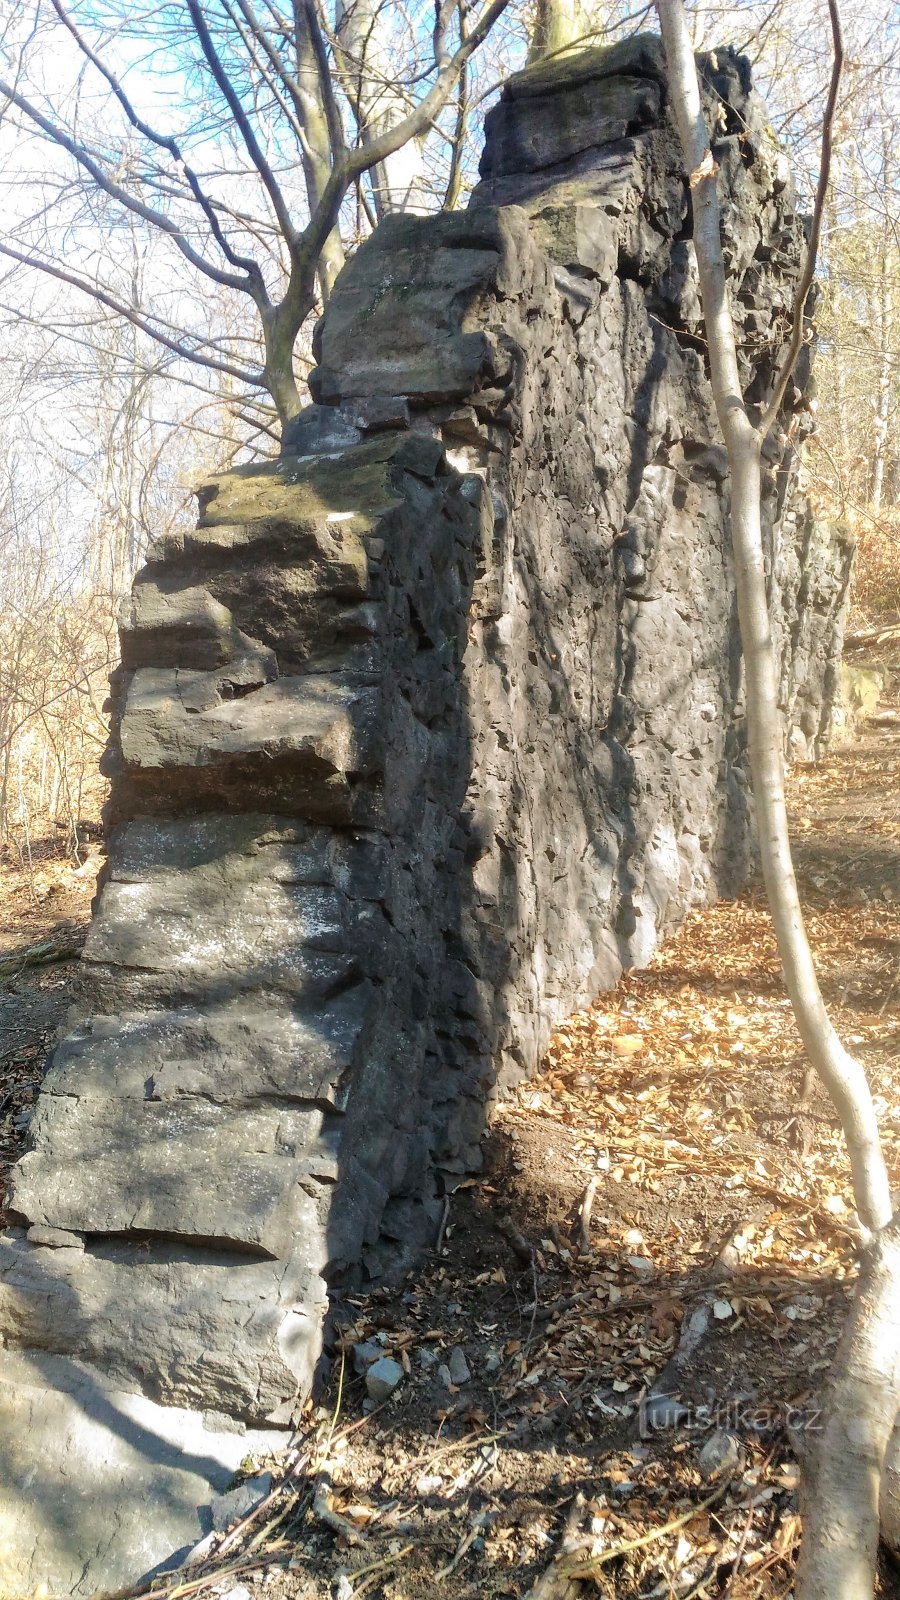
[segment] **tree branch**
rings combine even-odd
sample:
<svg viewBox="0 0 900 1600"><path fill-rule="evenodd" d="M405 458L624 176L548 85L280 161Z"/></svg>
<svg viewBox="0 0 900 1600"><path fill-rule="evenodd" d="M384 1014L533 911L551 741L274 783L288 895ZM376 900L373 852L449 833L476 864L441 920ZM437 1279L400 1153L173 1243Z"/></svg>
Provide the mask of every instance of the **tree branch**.
<svg viewBox="0 0 900 1600"><path fill-rule="evenodd" d="M246 48L250 59L282 111L301 149L305 151L305 141L303 108L298 95L296 81L285 68L282 54L255 14L248 0L235 0L240 16L234 10L228 0L220 0L223 8ZM261 61L260 51L265 55L268 66Z"/></svg>
<svg viewBox="0 0 900 1600"><path fill-rule="evenodd" d="M804 317L806 302L814 280L824 209L830 178L834 120L844 59L843 39L837 0L828 0L833 48L832 74L822 124L820 168L810 228L810 234L802 273L795 300L792 331L787 351L775 380L772 396L759 426L761 434L764 438L776 421L786 388L804 341Z"/></svg>
<svg viewBox="0 0 900 1600"><path fill-rule="evenodd" d="M418 137L447 104L460 71L510 4L510 0L491 0L467 37L461 43L428 92L409 114L393 127L374 137L371 141L349 153L347 160L350 177L379 164L412 139Z"/></svg>
<svg viewBox="0 0 900 1600"><path fill-rule="evenodd" d="M462 165L469 111L468 90L468 68L465 62L459 72L457 113L454 133L451 139L451 163L442 206L442 210L454 210L458 204L462 185ZM462 0L457 0L460 36L463 40L466 36L466 11Z"/></svg>
<svg viewBox="0 0 900 1600"><path fill-rule="evenodd" d="M295 0L295 13L299 46L300 25L299 20L302 13L316 65L319 83L334 159L342 157L346 148L345 130L335 96L332 78L327 55L325 39L315 0Z"/></svg>
<svg viewBox="0 0 900 1600"><path fill-rule="evenodd" d="M220 225L214 206L204 191L195 172L185 159L174 136L163 136L138 115L117 77L90 45L60 0L51 0L55 12L75 41L82 53L102 76L119 102L132 126L153 144L168 151L183 173L194 197L206 218L216 242L231 265L243 271L265 292L263 281L258 265L252 258L241 255L232 248Z"/></svg>
<svg viewBox="0 0 900 1600"><path fill-rule="evenodd" d="M248 153L270 198L277 221L288 244L297 238L297 233L279 185L270 165L260 147L248 117L217 52L205 20L197 0L187 0L188 11L209 68L215 82L233 115Z"/></svg>
<svg viewBox="0 0 900 1600"><path fill-rule="evenodd" d="M166 335L141 314L103 288L53 263L17 250L7 243L0 241L0 254L75 288L119 315L167 349L186 360L232 377L253 387L264 387L264 379L260 370L254 372L227 361L205 356L181 340Z"/></svg>
<svg viewBox="0 0 900 1600"><path fill-rule="evenodd" d="M101 190L131 212L169 236L187 260L206 276L223 286L252 293L248 278L217 267L193 248L180 226L161 212L139 200L111 178L85 148L62 128L43 115L41 111L4 80L0 80L0 92L56 145L66 150L90 175Z"/></svg>

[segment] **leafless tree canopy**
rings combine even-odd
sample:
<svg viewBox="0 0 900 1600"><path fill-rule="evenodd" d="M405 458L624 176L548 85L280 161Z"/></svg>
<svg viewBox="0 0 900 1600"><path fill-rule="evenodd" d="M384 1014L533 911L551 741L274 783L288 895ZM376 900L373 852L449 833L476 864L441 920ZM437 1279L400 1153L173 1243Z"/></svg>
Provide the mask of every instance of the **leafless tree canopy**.
<svg viewBox="0 0 900 1600"><path fill-rule="evenodd" d="M86 771L94 760L116 596L126 588L149 535L184 515L196 475L277 449L281 423L304 403L312 325L346 256L388 211L462 206L475 179L483 116L504 76L534 58L656 26L651 5L628 0L319 0L167 0L149 7L112 0L17 0L0 22L0 156L4 225L0 241L0 314L5 358L0 393L0 581L10 600L0 715L0 762L6 762L2 830L31 812L24 801L40 792L42 809L70 813L55 749L83 750ZM823 221L814 320L818 342L818 421L805 461L824 515L849 521L860 540L857 593L864 621L900 607L896 504L900 474L896 439L900 362L897 141L900 118L900 44L888 0L843 0L846 64L835 122L832 181ZM826 11L803 0L724 0L687 11L696 48L731 40L747 51L770 110L773 131L810 205L818 177L818 125L829 71ZM83 734L53 746L43 705ZM59 663L59 671L25 685L25 660ZM78 655L91 665L91 703L79 687ZM27 622L29 644L8 644Z"/></svg>

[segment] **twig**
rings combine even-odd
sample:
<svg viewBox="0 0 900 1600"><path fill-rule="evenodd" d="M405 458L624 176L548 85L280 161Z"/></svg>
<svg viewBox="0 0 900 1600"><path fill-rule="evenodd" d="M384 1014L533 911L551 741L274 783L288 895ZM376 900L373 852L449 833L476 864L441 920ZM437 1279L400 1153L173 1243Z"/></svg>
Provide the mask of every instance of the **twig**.
<svg viewBox="0 0 900 1600"><path fill-rule="evenodd" d="M449 1577L453 1572L465 1554L483 1530L479 1524L474 1524L463 1536L459 1541L456 1550L448 1563L434 1574L436 1580L441 1581Z"/></svg>
<svg viewBox="0 0 900 1600"><path fill-rule="evenodd" d="M715 1558L707 1564L705 1572L687 1592L679 1597L679 1600L700 1600L700 1597L705 1596L709 1585L717 1575L719 1562Z"/></svg>
<svg viewBox="0 0 900 1600"><path fill-rule="evenodd" d="M353 1584L357 1578L368 1579L380 1572L385 1570L397 1564L413 1551L414 1546L410 1544L396 1552L371 1563L355 1571L346 1574L348 1582ZM370 1585L366 1580L353 1590L354 1595L362 1595Z"/></svg>
<svg viewBox="0 0 900 1600"><path fill-rule="evenodd" d="M510 1215L505 1215L496 1220L496 1227L507 1239L517 1257L526 1265L531 1266L534 1254L533 1247L518 1228Z"/></svg>
<svg viewBox="0 0 900 1600"><path fill-rule="evenodd" d="M163 1589L118 1591L112 1600L183 1600L186 1596L199 1592L204 1586L218 1582L224 1577L251 1572L269 1564L272 1551L290 1548L290 1540L278 1541L264 1555L251 1558L244 1557L224 1567L216 1568L187 1583L179 1583Z"/></svg>
<svg viewBox="0 0 900 1600"><path fill-rule="evenodd" d="M468 1435L464 1439L455 1441L428 1453L424 1453L406 1464L409 1467L425 1464L429 1465L452 1454L468 1449L499 1441L505 1437L512 1430L506 1429L500 1432Z"/></svg>
<svg viewBox="0 0 900 1600"><path fill-rule="evenodd" d="M435 1243L435 1253L439 1255L442 1248L450 1210L451 1197L448 1192L444 1198L442 1214Z"/></svg>
<svg viewBox="0 0 900 1600"><path fill-rule="evenodd" d="M264 1511L268 1509L290 1480L305 1470L309 1460L309 1453L298 1456L288 1472L269 1494L245 1515L227 1534L215 1553L216 1558L220 1558L247 1530L250 1526Z"/></svg>
<svg viewBox="0 0 900 1600"><path fill-rule="evenodd" d="M589 1255L591 1250L590 1231L591 1214L596 1193L598 1181L596 1177L592 1177L586 1187L579 1211L579 1252L583 1255Z"/></svg>
<svg viewBox="0 0 900 1600"><path fill-rule="evenodd" d="M579 1305L596 1297L596 1290L592 1288L567 1296L559 1297L548 1305L540 1306L537 1311L537 1318L541 1321L548 1321L559 1315L563 1314ZM602 1314L601 1309L596 1307L598 1314Z"/></svg>
<svg viewBox="0 0 900 1600"><path fill-rule="evenodd" d="M333 1414L331 1420L325 1451L326 1456L332 1445L336 1425L340 1412L342 1402L345 1371L345 1352L342 1347L341 1352L338 1385L338 1390Z"/></svg>
<svg viewBox="0 0 900 1600"><path fill-rule="evenodd" d="M295 1512L297 1503L295 1499L289 1499L288 1502L276 1518L262 1526L248 1544L246 1552L249 1555L256 1552L264 1540L268 1539Z"/></svg>
<svg viewBox="0 0 900 1600"><path fill-rule="evenodd" d="M457 1440L423 1453L404 1463L403 1470L408 1471L413 1468L422 1467L429 1469L438 1461L450 1455L487 1444L494 1443L508 1436L514 1429L509 1428L493 1433L480 1433L468 1435L461 1440ZM385 1475L385 1483L395 1481L399 1468L392 1468Z"/></svg>
<svg viewBox="0 0 900 1600"><path fill-rule="evenodd" d="M774 1551L761 1562L754 1570L755 1597L761 1596L762 1590L759 1580L763 1575L781 1562L787 1563L796 1547L800 1542L800 1534L798 1530L789 1544L782 1549Z"/></svg>
<svg viewBox="0 0 900 1600"><path fill-rule="evenodd" d="M733 1561L732 1571L722 1595L722 1600L729 1600L733 1594L735 1584L738 1578L739 1572L754 1514L756 1508L751 1497L741 1535Z"/></svg>
<svg viewBox="0 0 900 1600"><path fill-rule="evenodd" d="M726 1494L733 1480L729 1478L710 1495L686 1512L659 1527L652 1529L632 1540L625 1541L593 1557L589 1561L566 1566L563 1570L567 1576L578 1578L592 1578L601 1567L617 1557L653 1543L690 1522L703 1511L708 1509Z"/></svg>
<svg viewBox="0 0 900 1600"><path fill-rule="evenodd" d="M759 425L760 433L764 438L776 421L787 385L804 342L806 304L814 279L824 209L829 183L832 157L833 127L844 60L842 32L837 0L827 0L832 36L832 71L826 103L822 118L819 173L809 230L807 249L794 302L792 328L787 350L775 379L769 401Z"/></svg>

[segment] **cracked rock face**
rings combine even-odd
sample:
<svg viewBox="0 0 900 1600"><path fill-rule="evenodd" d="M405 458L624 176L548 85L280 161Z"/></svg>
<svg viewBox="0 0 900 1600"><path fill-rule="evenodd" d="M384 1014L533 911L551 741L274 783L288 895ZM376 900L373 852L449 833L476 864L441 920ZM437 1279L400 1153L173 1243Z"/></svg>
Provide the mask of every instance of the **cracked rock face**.
<svg viewBox="0 0 900 1600"><path fill-rule="evenodd" d="M314 1379L330 1285L399 1271L435 1236L444 1176L475 1169L490 1099L536 1067L554 1023L650 955L667 927L744 875L752 856L740 661L726 520L726 470L707 378L685 185L667 114L659 43L648 38L533 68L509 82L488 118L482 180L464 214L389 218L346 266L316 336L315 403L289 428L281 461L236 470L202 487L197 530L155 545L124 609L110 748L109 860L85 954L81 1012L54 1056L8 1196L9 1229L0 1241L0 1396L17 1438L0 1471L0 1512L11 1527L40 1450L42 1503L6 1542L3 1593L76 1592L131 1583L196 1532L203 1503L223 1486L212 1445L179 1477L151 1443L215 1411L223 1428L283 1427ZM748 395L763 397L785 336L804 232L743 61L724 50L704 66L716 111L728 254ZM851 552L809 514L793 450L803 428L787 413L767 471L764 514L790 752L814 756L828 735ZM60 1501L75 1458L96 1487L97 1517L80 1500L41 1569L39 1522ZM38 1427L33 1448L24 1436L16 1362L29 1367ZM133 1494L147 1498L151 1542L115 1511ZM58 1396L66 1421L55 1445L49 1421Z"/></svg>

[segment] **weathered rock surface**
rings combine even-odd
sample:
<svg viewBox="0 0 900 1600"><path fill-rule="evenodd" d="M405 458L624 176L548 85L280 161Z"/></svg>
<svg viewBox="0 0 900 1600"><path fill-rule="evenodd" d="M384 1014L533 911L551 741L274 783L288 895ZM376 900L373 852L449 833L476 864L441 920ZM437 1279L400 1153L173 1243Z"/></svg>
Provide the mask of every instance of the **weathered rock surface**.
<svg viewBox="0 0 900 1600"><path fill-rule="evenodd" d="M83 1382L160 1409L159 1436L183 1413L223 1412L239 1426L286 1423L319 1358L329 1284L397 1270L435 1236L444 1175L475 1168L490 1099L535 1067L555 1022L651 953L666 928L744 874L753 849L723 463L706 372L684 179L667 119L659 44L644 39L521 74L490 113L482 183L461 215L389 218L344 269L316 337L315 405L291 425L280 462L239 469L204 486L197 531L157 544L124 609L110 749L109 861L85 955L82 1012L55 1054L9 1194L10 1229L0 1242L0 1334L34 1366L35 1415L49 1420L56 1402L84 1460L108 1460L109 1412L74 1421ZM58 1452L47 1447L40 1497L11 1538L4 1593L29 1593L41 1579L72 1593L136 1579L170 1547L196 1542L200 1507L221 1485L211 1446L174 1490L141 1472L141 1435L113 1456L100 1498L116 1539L101 1548L92 1519L69 1514ZM791 191L740 59L722 50L713 70L728 248L748 394L762 397L782 345L803 238ZM814 755L829 731L849 555L796 493L793 443L778 445L771 461L764 509L791 750ZM50 1422L29 1443L12 1400L15 1455L0 1470L6 1524ZM151 1549L110 1482L114 1461L124 1502L136 1500L157 1531ZM61 1549L40 1544L58 1494ZM797 441L799 416L785 416L782 438Z"/></svg>
<svg viewBox="0 0 900 1600"><path fill-rule="evenodd" d="M117 1389L93 1367L56 1357L1 1351L0 1356L0 1428L3 1440L3 1493L0 1505L0 1591L5 1595L44 1593L89 1596L120 1587L122 1569L151 1574L195 1543L212 1525L211 1511L197 1508L227 1486L245 1455L277 1448L281 1436L272 1429L242 1433L219 1426L193 1411L155 1405L143 1395Z"/></svg>

